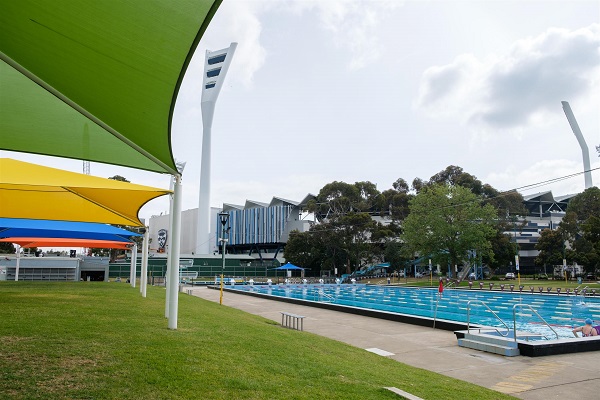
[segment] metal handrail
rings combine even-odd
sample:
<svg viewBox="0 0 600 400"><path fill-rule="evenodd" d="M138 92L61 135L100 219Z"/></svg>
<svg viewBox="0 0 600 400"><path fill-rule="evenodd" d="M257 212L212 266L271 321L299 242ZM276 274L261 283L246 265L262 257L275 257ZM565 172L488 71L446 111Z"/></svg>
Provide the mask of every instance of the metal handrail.
<svg viewBox="0 0 600 400"><path fill-rule="evenodd" d="M336 300L335 299L334 296L331 295L324 292L323 289L315 289L314 292L315 294L319 295L319 301L322 295L324 297L327 299L332 302Z"/></svg>
<svg viewBox="0 0 600 400"><path fill-rule="evenodd" d="M526 307L541 319L541 320L545 325L549 327L556 336L557 339L559 339L559 335L558 334L546 321L532 306L528 304L518 303L513 305L513 317L514 335L514 339L515 343L517 340L516 319L516 308L519 307Z"/></svg>
<svg viewBox="0 0 600 400"><path fill-rule="evenodd" d="M478 303L482 305L488 309L494 316L497 319L502 323L507 330L508 331L504 334L501 332L496 328L494 328L498 334L499 334L504 337L508 336L510 332L510 327L482 300L469 300L467 303L467 329L469 333L470 331L470 307L471 303Z"/></svg>

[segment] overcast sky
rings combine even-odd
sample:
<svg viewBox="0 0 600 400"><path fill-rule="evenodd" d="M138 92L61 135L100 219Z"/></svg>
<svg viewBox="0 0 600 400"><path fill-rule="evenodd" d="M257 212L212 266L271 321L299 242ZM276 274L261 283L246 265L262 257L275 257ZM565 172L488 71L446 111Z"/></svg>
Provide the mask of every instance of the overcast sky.
<svg viewBox="0 0 600 400"><path fill-rule="evenodd" d="M583 171L581 151L562 110L561 100L569 101L589 147L593 169L600 166L595 147L600 144L600 1L344 1L340 0L302 1L266 1L224 0L199 46L182 85L174 116L172 138L175 159L185 161L183 210L197 208L202 131L200 103L204 53L238 42L237 50L217 103L213 127L211 205L220 206L224 203L243 204L246 199L268 202L275 196L298 201L331 181L372 181L381 190L387 189L400 177L410 182L416 177L427 179L447 166L455 164L502 191ZM168 188L168 176L93 163L90 174L105 177L120 174L135 183ZM0 155L79 172L82 162L6 152ZM528 194L551 189L556 196L584 190L584 176L577 177L521 193ZM148 203L139 214L144 219L168 210L166 198ZM593 172L594 183L600 186L600 171Z"/></svg>

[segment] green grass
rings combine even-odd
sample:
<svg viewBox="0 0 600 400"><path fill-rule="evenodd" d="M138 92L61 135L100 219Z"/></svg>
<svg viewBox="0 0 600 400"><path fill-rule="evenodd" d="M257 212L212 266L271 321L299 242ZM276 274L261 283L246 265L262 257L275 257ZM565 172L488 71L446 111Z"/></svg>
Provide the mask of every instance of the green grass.
<svg viewBox="0 0 600 400"><path fill-rule="evenodd" d="M283 329L272 321L187 295L180 295L178 331L168 330L164 312L164 288L148 287L148 298L142 298L137 290L126 284L85 282L67 283L3 282L0 287L0 398L5 399L358 399L393 399L397 397L382 387L395 386L426 399L507 399L512 397L471 384L413 367L310 333Z"/></svg>

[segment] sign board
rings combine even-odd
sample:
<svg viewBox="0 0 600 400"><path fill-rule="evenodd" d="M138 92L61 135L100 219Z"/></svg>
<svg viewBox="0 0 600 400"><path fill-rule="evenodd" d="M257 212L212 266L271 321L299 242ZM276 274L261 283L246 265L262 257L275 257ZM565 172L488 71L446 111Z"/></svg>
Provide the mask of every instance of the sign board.
<svg viewBox="0 0 600 400"><path fill-rule="evenodd" d="M516 271L519 271L519 257L517 254L515 257L515 267Z"/></svg>

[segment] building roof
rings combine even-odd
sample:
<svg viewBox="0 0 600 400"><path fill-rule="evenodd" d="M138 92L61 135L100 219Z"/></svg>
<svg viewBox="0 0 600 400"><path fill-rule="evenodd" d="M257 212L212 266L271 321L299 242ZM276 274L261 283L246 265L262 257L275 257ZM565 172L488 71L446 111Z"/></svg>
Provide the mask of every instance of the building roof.
<svg viewBox="0 0 600 400"><path fill-rule="evenodd" d="M273 198L270 203L269 206L274 206L280 203L288 204L290 205L297 206L299 203L295 201L289 200L283 198L277 197L273 197Z"/></svg>

